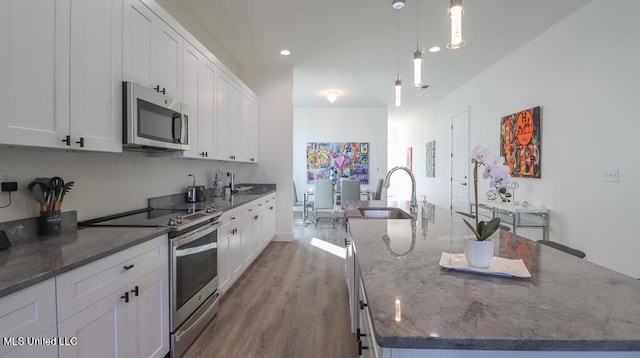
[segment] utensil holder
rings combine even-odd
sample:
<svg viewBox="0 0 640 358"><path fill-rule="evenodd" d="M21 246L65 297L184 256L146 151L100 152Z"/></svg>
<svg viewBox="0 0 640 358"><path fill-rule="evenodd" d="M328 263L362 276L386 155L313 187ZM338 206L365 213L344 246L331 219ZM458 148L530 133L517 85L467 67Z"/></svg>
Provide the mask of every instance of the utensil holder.
<svg viewBox="0 0 640 358"><path fill-rule="evenodd" d="M40 214L38 224L38 233L41 235L56 235L60 234L62 221L61 218L61 211L41 211Z"/></svg>

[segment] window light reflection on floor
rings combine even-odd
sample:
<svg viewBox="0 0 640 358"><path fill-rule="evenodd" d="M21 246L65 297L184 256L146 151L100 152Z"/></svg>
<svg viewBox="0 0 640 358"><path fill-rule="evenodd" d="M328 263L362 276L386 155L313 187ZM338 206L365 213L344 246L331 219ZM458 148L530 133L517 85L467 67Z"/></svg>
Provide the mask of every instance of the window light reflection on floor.
<svg viewBox="0 0 640 358"><path fill-rule="evenodd" d="M316 238L312 238L310 244L315 247L319 248L342 259L346 259L346 253L344 248Z"/></svg>

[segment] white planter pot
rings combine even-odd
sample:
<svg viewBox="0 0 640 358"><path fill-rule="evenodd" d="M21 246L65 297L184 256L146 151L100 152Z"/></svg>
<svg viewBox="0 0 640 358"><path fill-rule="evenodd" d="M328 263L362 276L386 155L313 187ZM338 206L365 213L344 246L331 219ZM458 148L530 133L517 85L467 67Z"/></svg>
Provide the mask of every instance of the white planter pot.
<svg viewBox="0 0 640 358"><path fill-rule="evenodd" d="M464 251L465 257L469 265L478 268L488 268L490 265L493 257L494 249L494 241L490 238L483 241L477 241L474 235L471 237L465 237L464 242Z"/></svg>

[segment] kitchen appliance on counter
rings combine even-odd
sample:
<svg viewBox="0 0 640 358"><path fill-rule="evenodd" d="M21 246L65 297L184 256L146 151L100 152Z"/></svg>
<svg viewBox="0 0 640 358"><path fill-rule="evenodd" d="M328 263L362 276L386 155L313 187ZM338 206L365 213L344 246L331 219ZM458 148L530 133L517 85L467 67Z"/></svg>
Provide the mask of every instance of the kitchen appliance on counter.
<svg viewBox="0 0 640 358"><path fill-rule="evenodd" d="M185 201L190 203L201 202L206 201L205 187L201 185L197 186L195 176L189 173L188 176L193 177L193 182L192 186L188 186L187 189Z"/></svg>
<svg viewBox="0 0 640 358"><path fill-rule="evenodd" d="M220 225L219 217L223 214L211 206L204 210L189 214L187 209L162 209L146 208L100 218L79 222L77 226L112 226L135 227L169 227L169 262L170 268L169 277L170 299L171 357L179 357L184 353L215 315L218 311L220 296L218 289L217 256L217 231Z"/></svg>
<svg viewBox="0 0 640 358"><path fill-rule="evenodd" d="M164 89L154 88L148 88L132 82L123 82L123 148L129 150L159 151L182 150L189 150L189 138L187 106L165 95Z"/></svg>
<svg viewBox="0 0 640 358"><path fill-rule="evenodd" d="M216 197L220 197L224 196L224 178L223 173L221 170L217 170L214 174L214 179L212 183L213 189L213 196Z"/></svg>

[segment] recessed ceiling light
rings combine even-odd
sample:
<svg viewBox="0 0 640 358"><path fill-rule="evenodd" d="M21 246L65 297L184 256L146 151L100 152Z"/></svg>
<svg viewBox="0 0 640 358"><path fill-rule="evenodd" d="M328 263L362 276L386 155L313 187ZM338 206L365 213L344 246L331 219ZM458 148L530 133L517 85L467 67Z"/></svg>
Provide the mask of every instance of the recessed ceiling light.
<svg viewBox="0 0 640 358"><path fill-rule="evenodd" d="M284 49L280 51L280 54L284 56L286 56L290 55L290 51L286 49Z"/></svg>
<svg viewBox="0 0 640 358"><path fill-rule="evenodd" d="M438 52L442 49L438 46L434 46L432 47L428 50L428 51L432 53Z"/></svg>

